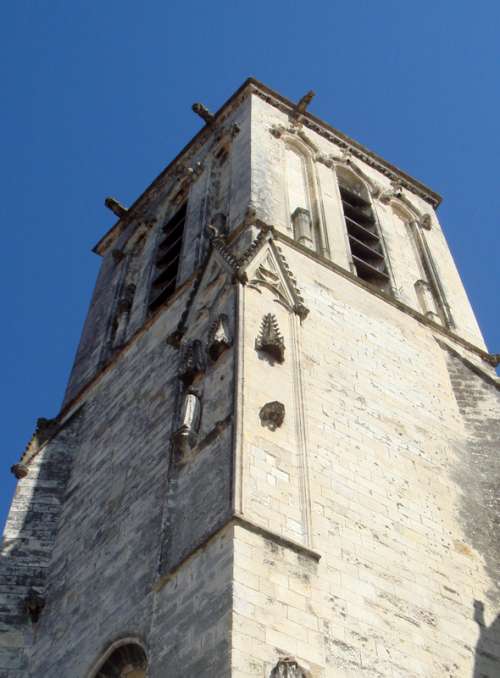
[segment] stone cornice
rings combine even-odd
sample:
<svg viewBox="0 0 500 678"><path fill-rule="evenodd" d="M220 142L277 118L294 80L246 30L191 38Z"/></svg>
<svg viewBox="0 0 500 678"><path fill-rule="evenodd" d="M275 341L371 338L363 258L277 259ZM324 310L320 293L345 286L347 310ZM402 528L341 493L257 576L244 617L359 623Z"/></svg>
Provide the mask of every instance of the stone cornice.
<svg viewBox="0 0 500 678"><path fill-rule="evenodd" d="M344 151L361 160L370 166L376 169L391 180L424 199L436 209L441 202L443 198L421 182L415 179L402 170L390 163L374 152L317 117L306 111L301 116L300 123L338 146ZM293 115L296 105L292 102L251 77L247 82L251 85L252 91L268 103L291 116Z"/></svg>
<svg viewBox="0 0 500 678"><path fill-rule="evenodd" d="M92 250L102 256L110 245L129 223L135 219L143 219L150 205L159 195L180 164L189 162L190 158L198 151L214 132L242 102L246 98L253 93L285 113L293 117L297 105L254 78L250 77L240 87L219 109L214 115L212 123L203 127L152 182L130 207L125 216L117 221L98 242ZM435 207L441 203L441 197L429 188L354 140L305 110L300 117L300 123L376 169L389 178L421 197Z"/></svg>

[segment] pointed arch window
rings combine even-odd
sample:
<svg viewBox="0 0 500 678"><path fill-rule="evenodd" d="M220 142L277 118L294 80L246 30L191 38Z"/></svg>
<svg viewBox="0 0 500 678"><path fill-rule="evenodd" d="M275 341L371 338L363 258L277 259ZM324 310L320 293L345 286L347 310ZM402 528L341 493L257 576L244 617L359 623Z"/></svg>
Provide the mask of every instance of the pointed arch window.
<svg viewBox="0 0 500 678"><path fill-rule="evenodd" d="M312 165L308 150L295 139L289 139L285 147L285 160L288 213L289 223L294 235L294 239L308 248L320 251L323 249L318 208L318 203Z"/></svg>
<svg viewBox="0 0 500 678"><path fill-rule="evenodd" d="M385 292L391 292L390 276L384 247L370 199L368 191L364 183L348 170L344 168L338 168L338 181L345 223L354 271L358 277Z"/></svg>

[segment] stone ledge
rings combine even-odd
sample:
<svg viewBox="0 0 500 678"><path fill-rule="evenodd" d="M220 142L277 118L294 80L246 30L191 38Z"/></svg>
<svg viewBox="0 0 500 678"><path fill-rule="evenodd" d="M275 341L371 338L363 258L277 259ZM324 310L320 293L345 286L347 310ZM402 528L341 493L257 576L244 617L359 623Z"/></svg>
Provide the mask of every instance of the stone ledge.
<svg viewBox="0 0 500 678"><path fill-rule="evenodd" d="M161 574L153 584L152 591L159 592L177 572L182 566L207 546L214 539L221 535L224 531L233 526L240 527L271 541L284 548L288 548L299 555L310 559L317 563L321 558L321 554L314 550L295 541L277 534L274 532L247 519L237 514L232 516L225 522L210 532L203 541L202 541L177 563L166 572Z"/></svg>
<svg viewBox="0 0 500 678"><path fill-rule="evenodd" d="M287 548L318 563L321 558L321 554L307 546L283 536L279 535L274 532L247 519L240 515L235 515L231 520L235 526L241 527L264 538L274 542L280 546Z"/></svg>

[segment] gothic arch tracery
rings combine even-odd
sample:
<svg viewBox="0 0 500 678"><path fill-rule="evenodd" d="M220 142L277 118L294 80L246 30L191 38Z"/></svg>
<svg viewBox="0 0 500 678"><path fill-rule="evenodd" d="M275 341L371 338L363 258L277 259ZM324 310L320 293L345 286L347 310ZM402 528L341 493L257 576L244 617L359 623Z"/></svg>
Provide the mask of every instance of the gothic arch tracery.
<svg viewBox="0 0 500 678"><path fill-rule="evenodd" d="M320 186L317 177L315 165L319 149L298 125L287 128L281 125L275 125L270 130L273 136L282 140L285 183L284 187L286 211L286 222L295 239L307 248L314 250L324 256L329 256L329 252Z"/></svg>

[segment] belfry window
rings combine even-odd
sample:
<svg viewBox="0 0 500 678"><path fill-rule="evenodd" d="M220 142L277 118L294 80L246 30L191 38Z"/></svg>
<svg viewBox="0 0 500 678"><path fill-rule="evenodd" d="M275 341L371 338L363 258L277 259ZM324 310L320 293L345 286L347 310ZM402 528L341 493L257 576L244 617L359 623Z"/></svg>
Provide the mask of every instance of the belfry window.
<svg viewBox="0 0 500 678"><path fill-rule="evenodd" d="M391 288L389 274L382 242L366 188L358 180L353 181L339 173L339 186L345 222L352 259L354 269L358 277L385 292L390 292Z"/></svg>
<svg viewBox="0 0 500 678"><path fill-rule="evenodd" d="M187 209L187 202L162 226L162 234L157 249L155 260L155 271L151 286L149 304L150 311L154 311L174 293L176 288Z"/></svg>

